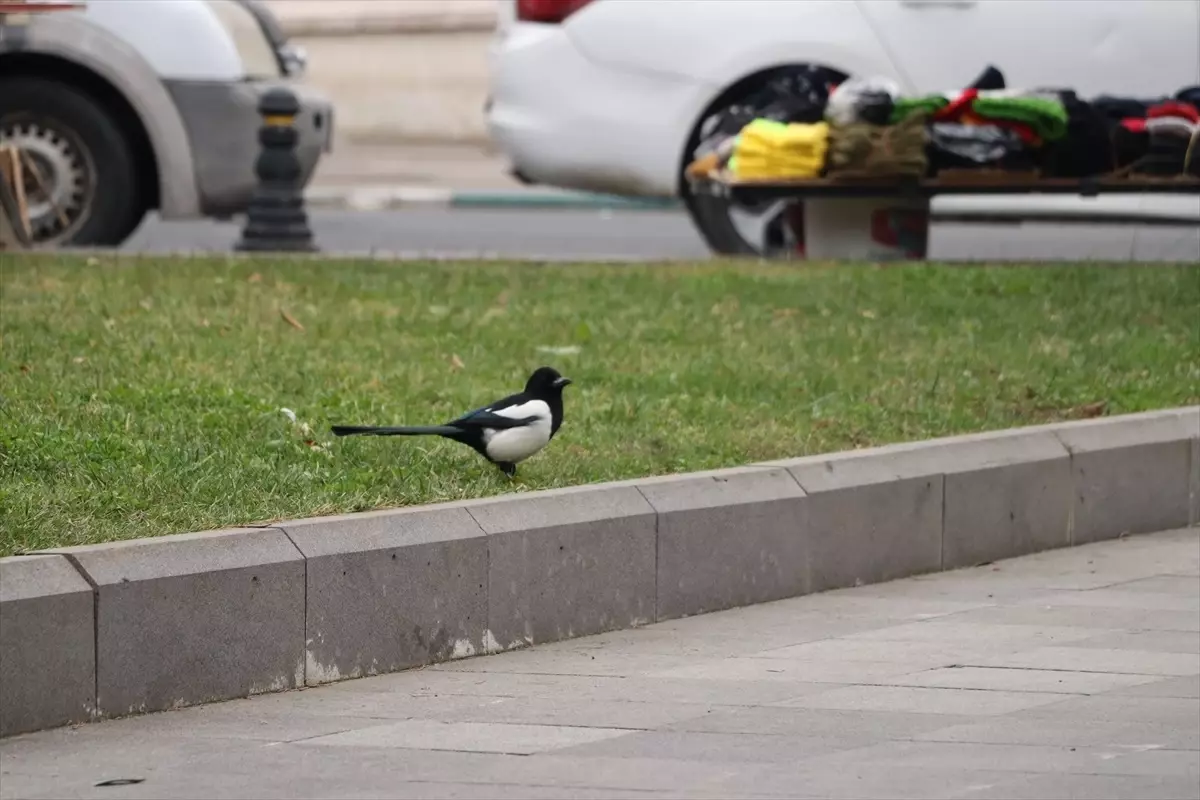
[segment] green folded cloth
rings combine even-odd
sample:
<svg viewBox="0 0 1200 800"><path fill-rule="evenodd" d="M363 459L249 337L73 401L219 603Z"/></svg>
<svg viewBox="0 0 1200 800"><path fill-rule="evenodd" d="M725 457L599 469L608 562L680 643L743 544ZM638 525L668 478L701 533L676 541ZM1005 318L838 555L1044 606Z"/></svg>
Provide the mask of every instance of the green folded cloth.
<svg viewBox="0 0 1200 800"><path fill-rule="evenodd" d="M917 112L923 112L931 115L947 105L949 101L944 95L932 94L918 97L900 97L895 100L890 118L890 123L895 124L902 121Z"/></svg>
<svg viewBox="0 0 1200 800"><path fill-rule="evenodd" d="M1061 139L1067 134L1068 118L1066 110L1061 102L1042 97L1027 96L994 97L978 96L972 102L972 110L982 117L998 120L1004 120L1028 124L1043 140L1050 141Z"/></svg>

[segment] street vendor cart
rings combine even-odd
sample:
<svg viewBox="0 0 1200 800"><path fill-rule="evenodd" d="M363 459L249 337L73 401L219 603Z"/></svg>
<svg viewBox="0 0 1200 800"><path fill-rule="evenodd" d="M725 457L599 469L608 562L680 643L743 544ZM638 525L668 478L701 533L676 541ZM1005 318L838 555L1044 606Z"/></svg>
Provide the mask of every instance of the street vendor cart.
<svg viewBox="0 0 1200 800"><path fill-rule="evenodd" d="M796 121L761 116L747 121L736 133L714 142L687 167L686 175L693 192L719 196L749 205L789 204L783 217L797 256L824 259L922 259L927 255L931 200L935 195L1068 194L1093 197L1109 193L1191 194L1200 202L1200 87L1186 87L1171 97L1145 101L1111 98L1085 102L1067 90L969 89L914 98L898 96L885 80L852 80L834 89L819 117ZM992 69L987 80L995 81L999 71Z"/></svg>

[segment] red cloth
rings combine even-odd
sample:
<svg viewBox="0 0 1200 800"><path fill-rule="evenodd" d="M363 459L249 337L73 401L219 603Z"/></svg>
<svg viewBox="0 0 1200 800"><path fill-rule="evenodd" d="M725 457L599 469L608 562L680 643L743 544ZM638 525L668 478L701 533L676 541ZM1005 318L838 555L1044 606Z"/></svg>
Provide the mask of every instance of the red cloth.
<svg viewBox="0 0 1200 800"><path fill-rule="evenodd" d="M1200 123L1200 112L1193 104L1176 101L1169 101L1150 108L1147 112L1147 118L1174 117L1181 117L1193 123Z"/></svg>
<svg viewBox="0 0 1200 800"><path fill-rule="evenodd" d="M971 102L978 96L978 89L965 89L959 97L940 109L932 115L933 122L944 122L955 121L962 115L964 111L969 110Z"/></svg>
<svg viewBox="0 0 1200 800"><path fill-rule="evenodd" d="M1015 121L984 117L972 109L972 103L979 93L979 89L965 89L958 97L932 115L932 122L954 122L973 125L992 125L1013 132L1027 145L1040 146L1042 141L1033 128L1028 124Z"/></svg>

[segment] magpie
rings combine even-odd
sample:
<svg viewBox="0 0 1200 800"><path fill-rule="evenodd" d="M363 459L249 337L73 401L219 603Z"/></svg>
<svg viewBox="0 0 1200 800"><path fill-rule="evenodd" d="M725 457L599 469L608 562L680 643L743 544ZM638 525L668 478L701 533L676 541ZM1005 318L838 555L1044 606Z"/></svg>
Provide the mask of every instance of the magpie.
<svg viewBox="0 0 1200 800"><path fill-rule="evenodd" d="M394 436L437 435L469 446L511 478L515 477L517 464L543 449L559 430L563 420L563 388L573 382L551 367L543 366L535 370L528 379L523 391L503 398L487 406L473 410L442 425L389 427L334 425L331 429L335 436L360 435Z"/></svg>

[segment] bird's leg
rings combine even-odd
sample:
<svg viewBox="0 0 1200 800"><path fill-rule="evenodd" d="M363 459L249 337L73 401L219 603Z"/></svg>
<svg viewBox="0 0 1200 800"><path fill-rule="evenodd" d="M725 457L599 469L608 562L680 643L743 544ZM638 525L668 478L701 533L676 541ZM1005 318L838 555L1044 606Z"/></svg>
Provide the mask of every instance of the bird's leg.
<svg viewBox="0 0 1200 800"><path fill-rule="evenodd" d="M510 479L514 479L515 477L517 468L515 463L507 462L496 462L500 470Z"/></svg>

